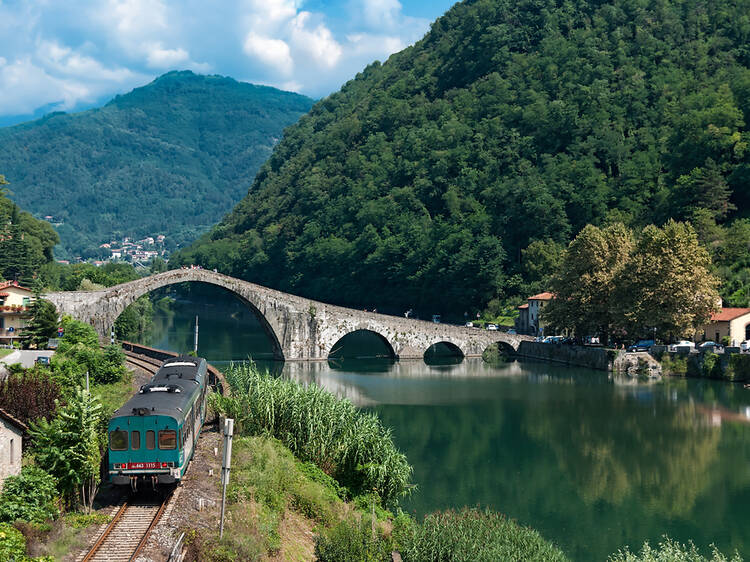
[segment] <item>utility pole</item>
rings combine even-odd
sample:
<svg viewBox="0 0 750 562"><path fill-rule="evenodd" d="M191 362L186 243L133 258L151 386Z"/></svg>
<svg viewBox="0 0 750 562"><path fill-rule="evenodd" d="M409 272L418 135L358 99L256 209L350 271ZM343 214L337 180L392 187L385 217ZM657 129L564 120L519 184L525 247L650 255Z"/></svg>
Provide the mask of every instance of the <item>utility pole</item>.
<svg viewBox="0 0 750 562"><path fill-rule="evenodd" d="M233 426L234 420L227 418L224 425L224 449L221 480L222 486L222 501L221 508L220 531L220 540L223 536L224 523L225 513L226 494L231 468L231 454L232 446Z"/></svg>
<svg viewBox="0 0 750 562"><path fill-rule="evenodd" d="M198 348L198 341L199 327L198 316L197 314L195 318L194 339L194 347L193 351L197 356Z"/></svg>

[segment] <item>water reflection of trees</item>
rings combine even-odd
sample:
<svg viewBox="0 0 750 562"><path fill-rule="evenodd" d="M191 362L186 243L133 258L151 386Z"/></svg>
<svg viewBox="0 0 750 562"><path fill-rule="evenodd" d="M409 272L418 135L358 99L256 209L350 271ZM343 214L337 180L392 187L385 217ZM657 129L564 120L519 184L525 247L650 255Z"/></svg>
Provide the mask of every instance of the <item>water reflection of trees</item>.
<svg viewBox="0 0 750 562"><path fill-rule="evenodd" d="M602 559L624 545L639 546L644 540L657 541L664 532L684 541L692 538L702 548L714 541L720 548L748 553L750 540L745 524L745 508L750 495L750 426L726 423L720 428L711 426L711 419L688 403L676 404L636 398L636 394L598 394L598 400L573 400L564 392L541 399L490 401L468 404L407 406L383 405L375 408L387 426L394 428L395 440L415 467L415 480L420 489L404 506L421 514L436 509L466 505L486 505L534 527L559 544L575 559Z"/></svg>
<svg viewBox="0 0 750 562"><path fill-rule="evenodd" d="M587 503L603 500L617 505L636 493L640 502L667 516L686 516L694 507L696 498L703 493L712 479L710 467L717 456L720 429L712 426L710 417L697 411L693 403L672 404L652 401L645 404L633 404L632 400L614 395L610 399L587 404L587 408L599 410L582 415L576 402L562 402L542 414L532 406L527 412L524 422L525 432L553 451L561 471L571 478Z"/></svg>

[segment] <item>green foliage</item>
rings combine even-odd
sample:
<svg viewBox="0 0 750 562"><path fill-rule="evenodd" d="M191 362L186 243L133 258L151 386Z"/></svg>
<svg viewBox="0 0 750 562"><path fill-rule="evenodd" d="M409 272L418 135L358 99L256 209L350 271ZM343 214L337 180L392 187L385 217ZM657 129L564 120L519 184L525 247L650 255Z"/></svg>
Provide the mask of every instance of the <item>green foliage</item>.
<svg viewBox="0 0 750 562"><path fill-rule="evenodd" d="M18 280L22 285L33 286L36 273L43 265L52 262L52 249L59 240L58 236L48 222L35 219L30 213L20 211L16 204L6 197L7 189L0 189L0 278ZM0 185L8 184L3 180Z"/></svg>
<svg viewBox="0 0 750 562"><path fill-rule="evenodd" d="M57 333L58 319L58 314L55 306L50 302L44 299L37 293L30 309L31 318L23 333L24 337L28 338L29 342L39 346L46 344L49 339L55 337Z"/></svg>
<svg viewBox="0 0 750 562"><path fill-rule="evenodd" d="M371 491L377 493L388 506L409 493L412 469L404 455L396 449L389 430L385 429L375 415L359 411L352 403L314 385L305 387L295 382L273 377L267 373L260 373L254 364L231 365L225 375L232 389L232 396L212 395L212 405L219 411L234 419L238 432L251 435L269 435L278 439L303 461L313 462L343 485L355 493Z"/></svg>
<svg viewBox="0 0 750 562"><path fill-rule="evenodd" d="M665 353L660 360L663 373L669 375L683 376L687 374L688 368L688 357L682 357L678 354L673 354Z"/></svg>
<svg viewBox="0 0 750 562"><path fill-rule="evenodd" d="M70 349L76 345L81 344L87 347L92 348L97 347L99 342L97 334L93 327L89 325L74 319L71 317L67 316L62 319L62 327L64 334L59 343L58 352L65 354Z"/></svg>
<svg viewBox="0 0 750 562"><path fill-rule="evenodd" d="M654 548L646 541L639 553L632 553L627 549L618 552L609 557L608 562L741 562L742 558L736 553L729 559L713 547L710 557L703 556L691 541L687 546L666 537L659 544L658 548Z"/></svg>
<svg viewBox="0 0 750 562"><path fill-rule="evenodd" d="M61 257L101 257L99 244L124 236L139 237L161 233L173 247L191 241L225 214L242 196L284 129L309 109L313 101L298 94L242 83L220 76L199 76L186 71L167 73L146 86L115 98L104 107L70 115L57 113L30 123L0 129L0 167L13 183L16 203L38 215L53 215L61 240Z"/></svg>
<svg viewBox="0 0 750 562"><path fill-rule="evenodd" d="M721 358L717 354L710 352L706 352L703 357L703 360L701 368L703 376L711 378L721 378L722 371L721 362Z"/></svg>
<svg viewBox="0 0 750 562"><path fill-rule="evenodd" d="M22 533L7 523L0 523L0 559L9 562L24 562L29 560L26 556L26 541Z"/></svg>
<svg viewBox="0 0 750 562"><path fill-rule="evenodd" d="M56 479L39 467L29 465L23 467L21 473L17 476L10 476L6 478L0 498L0 521L9 522L20 520L36 523L42 523L49 519L55 519L59 513L57 502L58 496Z"/></svg>
<svg viewBox="0 0 750 562"><path fill-rule="evenodd" d="M555 245L564 245L587 224L599 226L619 221L634 229L675 219L693 219L696 210L728 230L750 210L750 132L750 66L744 22L750 7L748 0L718 0L699 5L674 0L640 2L475 0L458 3L432 25L425 38L382 63L374 62L289 129L255 179L245 199L218 226L178 256L175 263L195 263L281 289L335 303L382 309L428 309L424 314L482 308L491 298L525 293L544 284L543 262L555 262ZM743 267L727 259L726 275L738 300L750 297L749 249L742 247Z"/></svg>
<svg viewBox="0 0 750 562"><path fill-rule="evenodd" d="M619 222L601 229L590 225L586 226L571 243L558 270L552 280L551 287L556 296L543 311L543 319L559 330L568 330L576 335L599 334L605 346L610 334L617 333L632 339L656 332L660 337L669 340L692 335L707 322L717 306L719 279L713 274L710 255L698 242L696 233L690 224L670 220L661 228L651 225L646 227L635 242L632 231Z"/></svg>
<svg viewBox="0 0 750 562"><path fill-rule="evenodd" d="M101 404L98 399L88 392L79 388L64 407L58 409L54 418L50 421L42 419L32 424L30 432L34 442L33 451L38 464L45 467L58 481L60 490L69 505L85 504L90 510L100 477L99 468L101 457L99 428L101 421Z"/></svg>
<svg viewBox="0 0 750 562"><path fill-rule="evenodd" d="M499 560L517 560L546 562L568 560L561 551L541 537L536 531L521 526L499 514L486 510L464 508L459 511L437 512L427 515L421 524L414 525L400 537L400 551L405 562L428 560L448 560L458 562L491 562Z"/></svg>
<svg viewBox="0 0 750 562"><path fill-rule="evenodd" d="M728 370L730 374L729 379L735 381L746 381L750 380L750 355L742 354L732 354L729 359Z"/></svg>
<svg viewBox="0 0 750 562"><path fill-rule="evenodd" d="M104 513L88 513L72 512L74 513L69 513L64 516L65 522L69 524L74 529L81 529L86 528L92 525L99 525L107 523L111 520L111 516Z"/></svg>
<svg viewBox="0 0 750 562"><path fill-rule="evenodd" d="M352 561L387 562L391 560L391 553L393 549L393 541L384 534L379 524L374 524L370 518L353 515L343 519L329 529L324 529L316 536L315 547L315 555L320 562L348 562Z"/></svg>

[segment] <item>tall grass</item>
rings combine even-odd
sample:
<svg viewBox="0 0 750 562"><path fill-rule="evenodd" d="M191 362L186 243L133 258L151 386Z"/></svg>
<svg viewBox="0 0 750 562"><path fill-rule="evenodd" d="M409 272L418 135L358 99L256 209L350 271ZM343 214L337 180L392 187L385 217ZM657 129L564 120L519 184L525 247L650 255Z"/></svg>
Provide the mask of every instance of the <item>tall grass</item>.
<svg viewBox="0 0 750 562"><path fill-rule="evenodd" d="M313 462L354 493L375 492L386 505L393 505L410 491L412 469L404 455L396 449L389 429L385 429L376 415L359 411L352 403L314 385L305 387L295 382L273 377L267 373L261 373L253 363L230 366L225 375L232 390L232 396L214 395L213 406L235 421L237 432L250 435L269 435L278 439L303 461Z"/></svg>

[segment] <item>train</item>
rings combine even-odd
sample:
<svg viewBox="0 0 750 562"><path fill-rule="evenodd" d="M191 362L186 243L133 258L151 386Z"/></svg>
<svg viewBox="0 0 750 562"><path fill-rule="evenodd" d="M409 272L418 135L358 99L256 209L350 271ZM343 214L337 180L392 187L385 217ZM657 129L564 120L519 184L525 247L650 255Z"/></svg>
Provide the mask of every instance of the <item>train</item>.
<svg viewBox="0 0 750 562"><path fill-rule="evenodd" d="M114 486L130 486L133 491L149 486L155 489L161 485L173 485L180 482L194 453L202 426L205 420L208 385L207 363L205 359L187 355L167 359L148 383L141 386L138 392L113 414L108 424L108 479Z"/></svg>

